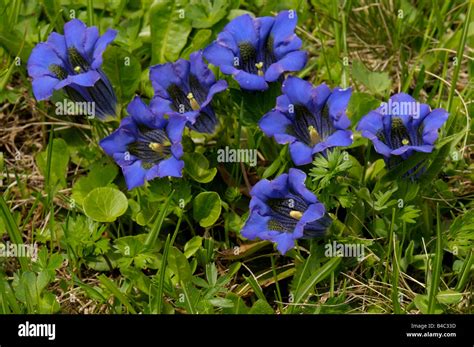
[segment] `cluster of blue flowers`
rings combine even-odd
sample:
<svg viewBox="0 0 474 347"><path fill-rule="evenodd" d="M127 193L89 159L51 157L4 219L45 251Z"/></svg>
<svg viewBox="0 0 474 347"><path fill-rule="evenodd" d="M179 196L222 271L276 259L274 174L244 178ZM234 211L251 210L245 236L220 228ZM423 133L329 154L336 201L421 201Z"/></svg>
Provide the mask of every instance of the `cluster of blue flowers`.
<svg viewBox="0 0 474 347"><path fill-rule="evenodd" d="M209 46L190 55L190 60L179 59L175 62L152 66L150 70L150 79L155 92L148 106L137 96L127 106L128 114L113 133L99 142L102 148L121 167L129 190L157 177L181 177L184 165L182 137L185 126L200 133L213 133L219 121L211 105L214 95L229 88L225 80L217 80L203 58L218 67L223 74L231 75L244 91L266 91L271 83L282 83L282 94L277 98L275 108L263 116L259 122L261 130L281 144L289 144L291 158L296 166L310 164L317 153L325 153L333 148L350 146L354 140L350 121L346 113L352 89L330 88L325 84L314 86L303 79L283 74L301 70L307 62L307 53L301 50L302 41L295 33L297 14L292 10L280 12L276 17L253 18L246 14L233 19ZM75 19L65 24L63 36L53 31L46 42L38 44L34 49L28 63L28 71L33 80L33 92L38 101L50 98L55 90L62 90L74 101L95 102L97 118L103 120L116 114L116 97L108 78L101 69L103 52L116 36L116 32L110 29L100 37L96 27L87 27L80 21ZM271 181L263 179L251 189L250 215L242 230L242 235L252 240L258 238L275 242L279 251L284 254L295 245L295 239L322 236L332 222L324 206L305 185L306 173L293 167L288 174L282 174ZM357 129L372 142L376 151L382 155L390 167L394 157L405 160L415 152L432 152L439 131L449 115L444 109L431 110L427 104L418 104L418 109L382 107L370 112L360 120ZM418 103L411 96L401 93L391 97L388 104Z"/></svg>

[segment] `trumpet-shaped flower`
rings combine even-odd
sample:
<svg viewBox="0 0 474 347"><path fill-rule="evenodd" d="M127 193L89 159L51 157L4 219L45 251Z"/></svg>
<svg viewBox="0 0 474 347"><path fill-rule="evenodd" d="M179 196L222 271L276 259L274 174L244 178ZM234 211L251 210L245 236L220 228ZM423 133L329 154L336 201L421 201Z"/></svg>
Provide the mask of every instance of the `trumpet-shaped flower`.
<svg viewBox="0 0 474 347"><path fill-rule="evenodd" d="M330 219L326 214L324 205L318 201L317 197L305 187L306 174L298 169L290 169L288 174L283 174L271 181L264 179L258 182L251 191L250 215L241 232L243 236L252 240L258 238L275 242L280 253L284 254L290 249L294 247L294 241L301 238L310 238L322 236L331 223Z"/></svg>
<svg viewBox="0 0 474 347"><path fill-rule="evenodd" d="M435 141L438 137L438 131L446 121L448 117L448 112L441 108L436 109L431 111L429 105L419 103L409 95L402 93L391 96L388 103L383 103L378 109L371 111L360 120L357 129L363 133L361 135L371 140L376 151L384 156L386 162L390 158L397 158L401 160L405 160L415 152L422 152L429 153L433 150Z"/></svg>
<svg viewBox="0 0 474 347"><path fill-rule="evenodd" d="M103 53L108 45L113 41L117 33L115 30L108 29L104 35L100 36L97 27L88 27L78 19L73 19L64 25L64 36L53 31L45 42L41 42L33 49L27 64L28 73L32 78L33 92L37 100L45 100L50 98L55 90L63 89L72 101L79 102L93 102L95 106L95 116L103 120L108 116L115 116L116 98L114 91L107 77L101 69Z"/></svg>
<svg viewBox="0 0 474 347"><path fill-rule="evenodd" d="M157 177L181 177L184 163L181 159L183 152L181 141L186 119L178 115L171 115L164 117L157 114L155 108L156 100L152 100L149 107L137 96L128 104L127 111L131 115L123 119L118 129L108 136L100 141L100 145L108 155L112 157L122 169L129 190Z"/></svg>
<svg viewBox="0 0 474 347"><path fill-rule="evenodd" d="M150 69L150 78L155 91L156 109L159 114L180 114L186 118L188 127L199 132L206 133L213 133L218 122L214 112L211 106L211 102L214 95L227 89L227 82L223 80L216 81L214 74L207 66L204 62L202 56L202 51L191 53L189 61L181 59L175 62L152 66Z"/></svg>
<svg viewBox="0 0 474 347"><path fill-rule="evenodd" d="M311 163L314 154L324 151L329 148L339 146L349 146L352 142L352 132L346 128L351 124L345 112L351 95L351 90L336 88L332 91L324 84L314 87L308 82L296 77L289 76L284 82L282 88L283 95L278 97L276 108L263 116L259 123L260 128L268 136L273 136L278 143L283 144L289 143L290 152L293 162L297 165L303 165Z"/></svg>
<svg viewBox="0 0 474 347"><path fill-rule="evenodd" d="M275 17L265 17L253 18L247 14L238 17L229 22L214 42L205 49L204 56L211 63L219 67L224 74L232 75L243 90L263 91L269 88L268 83L277 81L284 72L301 70L305 66L307 59L307 52L299 50L303 41L294 33L297 22L297 15L293 10L281 12Z"/></svg>

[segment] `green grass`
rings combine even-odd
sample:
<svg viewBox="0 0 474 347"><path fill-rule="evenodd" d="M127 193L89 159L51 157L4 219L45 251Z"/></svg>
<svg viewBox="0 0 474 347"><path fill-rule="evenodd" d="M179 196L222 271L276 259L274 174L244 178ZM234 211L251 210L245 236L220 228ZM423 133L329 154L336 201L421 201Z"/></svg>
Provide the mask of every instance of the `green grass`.
<svg viewBox="0 0 474 347"><path fill-rule="evenodd" d="M474 48L472 1L353 1L224 1L223 12L204 10L208 27L204 27L186 0L155 6L147 2L43 2L0 0L0 15L8 19L0 23L0 232L4 242L38 244L38 259L0 257L0 313L229 313L297 314L304 313L473 313L474 227L474 172L472 135ZM115 87L120 84L120 117L125 117L127 104L136 93L148 99L153 95L147 71L153 59L160 63L181 58L189 47L204 48L239 11L248 11L258 16L275 14L286 7L296 9L299 17L297 32L310 56L307 65L297 75L317 85L352 87L353 93L348 111L352 124L395 92L407 92L433 108L442 107L451 113L431 155L417 154L390 173L367 139L355 133L353 146L320 158L304 169L308 174L307 185L329 209L333 222L324 238L299 241L297 247L282 257L268 241L249 242L239 234L248 214L249 188L262 178L273 179L293 166L287 148L262 135L255 121L264 113L254 105L274 107L274 97L245 99L232 90L216 97L214 107L222 125L215 134L206 136L186 131L183 142L187 157L184 179L156 179L146 186L127 191L121 171L102 151L97 142L117 127L119 122L100 123L55 115L54 102L36 102L25 66L32 48L54 31L60 32L72 13L89 25L97 25L102 33L112 25L119 33L114 50L108 49L104 63L109 71L116 69ZM122 191L128 200L126 212L107 221L95 220L84 213L87 194L100 186ZM258 166L217 162L215 149L227 147L259 149ZM364 244L365 256L360 262L354 257L330 257L325 254L326 246L334 241L340 244ZM404 181L403 174L423 160L428 165L419 182ZM195 15L182 21L168 9L182 6ZM202 192L216 192L215 200L198 204L195 199ZM115 62L130 56L132 69L128 70Z"/></svg>

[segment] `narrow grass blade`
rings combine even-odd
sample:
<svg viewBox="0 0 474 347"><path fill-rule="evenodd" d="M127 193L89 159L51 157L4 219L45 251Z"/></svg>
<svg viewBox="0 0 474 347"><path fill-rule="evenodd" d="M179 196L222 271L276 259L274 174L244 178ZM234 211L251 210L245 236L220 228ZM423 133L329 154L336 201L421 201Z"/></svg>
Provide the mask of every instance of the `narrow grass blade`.
<svg viewBox="0 0 474 347"><path fill-rule="evenodd" d="M136 314L135 310L125 295L115 284L115 283L108 278L104 275L100 275L98 278L101 283L123 304L127 309L130 313Z"/></svg>
<svg viewBox="0 0 474 347"><path fill-rule="evenodd" d="M436 217L437 215L437 224L436 247L435 256L433 260L433 264L431 274L431 278L429 290L428 307L428 313L433 314L435 309L436 301L436 296L438 292L438 288L440 280L441 267L443 256L442 240L441 227L440 213L439 204L437 204Z"/></svg>
<svg viewBox="0 0 474 347"><path fill-rule="evenodd" d="M166 214L170 202L173 196L175 191L173 190L166 200L162 206L162 208L152 227L152 228L145 241L145 246L149 247L155 243L158 238L160 230Z"/></svg>
<svg viewBox="0 0 474 347"><path fill-rule="evenodd" d="M7 232L10 238L15 244L19 245L23 244L22 235L5 201L1 195L0 198L0 213L6 225ZM19 262L22 270L25 271L28 269L28 263L25 257L18 257Z"/></svg>
<svg viewBox="0 0 474 347"><path fill-rule="evenodd" d="M295 305L302 302L309 292L313 289L315 285L329 276L337 267L341 261L341 257L336 257L331 259L315 272L302 286L295 296L294 303Z"/></svg>

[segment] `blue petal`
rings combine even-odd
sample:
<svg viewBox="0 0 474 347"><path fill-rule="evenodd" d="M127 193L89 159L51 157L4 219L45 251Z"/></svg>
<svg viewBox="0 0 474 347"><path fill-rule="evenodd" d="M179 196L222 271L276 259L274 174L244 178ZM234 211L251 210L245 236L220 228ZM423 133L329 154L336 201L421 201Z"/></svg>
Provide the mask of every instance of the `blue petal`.
<svg viewBox="0 0 474 347"><path fill-rule="evenodd" d="M427 115L423 121L423 142L431 145L435 142L438 137L438 131L444 124L448 118L449 115L447 111L441 108L433 110L429 115Z"/></svg>
<svg viewBox="0 0 474 347"><path fill-rule="evenodd" d="M297 16L295 11L282 11L276 16L274 24L271 31L271 36L273 37L274 45L274 50L275 56L279 59L289 52L294 51L300 48L302 43L300 39L296 36L295 32L295 28L297 24Z"/></svg>
<svg viewBox="0 0 474 347"><path fill-rule="evenodd" d="M204 49L204 57L211 63L216 66L221 67L227 65L233 67L235 54L229 49L216 42L213 42Z"/></svg>
<svg viewBox="0 0 474 347"><path fill-rule="evenodd" d="M415 99L409 95L405 93L400 93L393 95L390 99L393 106L395 104L393 103L398 103L398 106L400 109L401 103L409 103L413 105L418 102ZM393 115L400 118L405 126L409 127L410 122L412 122L415 115L413 114L395 114L397 115ZM388 114L392 115L391 109Z"/></svg>
<svg viewBox="0 0 474 347"><path fill-rule="evenodd" d="M52 95L56 85L59 83L59 79L49 76L45 76L38 77L32 80L32 87L35 97L38 101L43 100L49 99Z"/></svg>
<svg viewBox="0 0 474 347"><path fill-rule="evenodd" d="M239 49L238 44L234 36L230 32L226 31L221 31L218 35L216 40L213 42L215 42L220 46L229 50L233 53L234 57L239 55Z"/></svg>
<svg viewBox="0 0 474 347"><path fill-rule="evenodd" d="M319 203L314 203L308 206L307 210L306 210L298 223L300 223L304 225L315 221L320 219L324 216L326 212L325 208L323 204L318 202Z"/></svg>
<svg viewBox="0 0 474 347"><path fill-rule="evenodd" d="M285 94L293 105L304 105L308 107L311 103L312 97L312 92L313 88L311 83L297 77L290 76L283 82L282 89L283 93Z"/></svg>
<svg viewBox="0 0 474 347"><path fill-rule="evenodd" d="M379 140L376 136L371 134L366 134L363 130L362 135L363 136L371 140L377 153L381 154L386 157L390 156L392 152L392 149L386 145L386 144Z"/></svg>
<svg viewBox="0 0 474 347"><path fill-rule="evenodd" d="M71 84L75 84L81 86L88 87L92 87L101 77L99 73L97 71L93 70L92 70L87 71L87 72L75 75L69 75L66 79L62 80L56 85L55 89L60 89Z"/></svg>
<svg viewBox="0 0 474 347"><path fill-rule="evenodd" d="M322 110L331 94L331 91L329 87L324 83L323 83L312 89L312 98L313 104L315 109L319 111Z"/></svg>
<svg viewBox="0 0 474 347"><path fill-rule="evenodd" d="M255 184L251 190L250 194L251 194L252 198L257 197L263 201L265 202L268 198L267 193L271 194L272 190L272 186L270 181L266 179L262 179Z"/></svg>
<svg viewBox="0 0 474 347"><path fill-rule="evenodd" d="M227 89L228 85L226 81L224 80L219 80L214 84L210 87L206 100L200 105L201 109L205 108L211 102L214 95L223 91Z"/></svg>
<svg viewBox="0 0 474 347"><path fill-rule="evenodd" d="M62 61L64 65L68 62L67 49L66 41L64 36L55 32L52 32L49 36L47 40L47 43L51 48L58 56Z"/></svg>
<svg viewBox="0 0 474 347"><path fill-rule="evenodd" d="M267 204L265 200L264 202L259 196L253 195L249 205L249 209L251 213L256 212L260 213L261 215L265 216L270 214L272 210L271 209ZM271 189L271 185L270 185L269 181L267 181L269 185L269 189ZM261 198L267 199L267 197L263 197Z"/></svg>
<svg viewBox="0 0 474 347"><path fill-rule="evenodd" d="M115 153L120 152L122 153L127 151L127 146L131 143L135 141L136 137L132 129L131 128L137 127L131 117L125 117L122 121L118 129L111 134L100 141L99 144L108 155L111 156Z"/></svg>
<svg viewBox="0 0 474 347"><path fill-rule="evenodd" d="M153 129L162 128L166 122L163 118L158 116L154 114L151 110L143 101L140 97L137 96L128 104L127 109L128 114L132 116L132 117L136 122L147 126L148 128Z"/></svg>
<svg viewBox="0 0 474 347"><path fill-rule="evenodd" d="M265 45L267 44L269 35L272 28L275 22L275 18L273 17L267 16L265 17L259 17L254 19L254 23L257 31L258 33L259 43L258 52L261 53L266 49ZM263 60L261 56L259 60Z"/></svg>
<svg viewBox="0 0 474 347"><path fill-rule="evenodd" d="M236 70L234 73L234 77L239 84L242 89L252 91L263 91L268 89L268 85L264 78L264 77L249 73L242 70Z"/></svg>
<svg viewBox="0 0 474 347"><path fill-rule="evenodd" d="M260 236L264 231L268 230L267 228L268 222L270 218L269 216L263 216L256 212L252 212L249 217L245 224L241 230L241 235L246 238L253 240Z"/></svg>
<svg viewBox="0 0 474 347"><path fill-rule="evenodd" d="M248 14L244 14L234 19L225 26L224 31L230 32L235 39L236 42L239 43L246 42L252 44L252 46L257 47L258 40L258 36L255 28L254 21Z"/></svg>
<svg viewBox="0 0 474 347"><path fill-rule="evenodd" d="M370 111L369 113L362 118L357 126L357 130L361 131L365 131L375 135L380 131L384 129L383 119L383 115L375 111Z"/></svg>
<svg viewBox="0 0 474 347"><path fill-rule="evenodd" d="M57 54L54 49L52 49L50 45L46 43L39 43L32 51L27 64L28 73L33 78L45 75L49 75L53 76L53 73L49 70L49 66L53 64L63 66L63 62Z"/></svg>
<svg viewBox="0 0 474 347"><path fill-rule="evenodd" d="M180 159L183 155L183 147L181 143L175 143L171 145L171 152L173 156L177 159Z"/></svg>
<svg viewBox="0 0 474 347"><path fill-rule="evenodd" d="M158 177L168 177L166 176L175 177L182 177L182 171L184 167L184 162L183 160L179 160L172 156L171 157L162 161L158 164Z"/></svg>
<svg viewBox="0 0 474 347"><path fill-rule="evenodd" d="M83 43L84 52L87 57L93 57L94 49L96 43L99 38L99 32L97 27L93 26L94 27L88 27L85 32L84 45Z"/></svg>
<svg viewBox="0 0 474 347"><path fill-rule="evenodd" d="M84 47L86 30L86 26L83 22L78 19L72 19L64 25L64 35L67 47L70 48L76 48L79 53L85 58L87 59L85 54Z"/></svg>
<svg viewBox="0 0 474 347"><path fill-rule="evenodd" d="M304 172L298 169L291 168L289 171L289 176L288 180L291 190L295 193L303 197L306 202L310 204L318 203L316 196L310 191L306 188L305 181L307 176Z"/></svg>
<svg viewBox="0 0 474 347"><path fill-rule="evenodd" d="M252 197L257 197L264 202L271 198L282 198L286 196L288 192L288 174L283 174L274 179L275 180L270 181L266 179L260 180L252 189L250 193Z"/></svg>
<svg viewBox="0 0 474 347"><path fill-rule="evenodd" d="M174 114L169 116L169 120L166 129L168 136L172 143L176 143L181 141L184 129L186 122L186 118L179 115Z"/></svg>
<svg viewBox="0 0 474 347"><path fill-rule="evenodd" d="M430 113L431 110L429 105L421 103L420 106L420 114L418 118L414 118L413 123L413 125L417 128L424 120Z"/></svg>
<svg viewBox="0 0 474 347"><path fill-rule="evenodd" d="M295 164L295 165L299 166L308 164L312 162L312 148L311 148L302 142L296 141L290 144L290 154L292 159Z"/></svg>
<svg viewBox="0 0 474 347"><path fill-rule="evenodd" d="M334 125L336 129L347 129L350 125L350 121L347 116L346 112L347 108L351 95L351 88L343 89L338 88L334 88L331 94L327 100L328 107L330 116L334 121Z"/></svg>
<svg viewBox="0 0 474 347"><path fill-rule="evenodd" d="M96 69L100 67L102 65L103 59L102 55L106 48L115 38L117 34L117 31L110 29L109 29L99 38L98 38L95 44L93 55L93 61L91 65L92 68Z"/></svg>
<svg viewBox="0 0 474 347"><path fill-rule="evenodd" d="M141 161L137 160L132 164L128 166L122 166L122 170L128 189L130 190L136 187L141 186L145 183L145 178L148 171L142 167Z"/></svg>
<svg viewBox="0 0 474 347"><path fill-rule="evenodd" d="M287 127L291 125L291 122L285 115L278 111L271 111L266 114L261 118L259 122L259 126L266 135L270 137L276 134L285 134L287 131Z"/></svg>
<svg viewBox="0 0 474 347"><path fill-rule="evenodd" d="M190 64L190 74L196 76L203 87L204 86L208 89L216 82L215 77L213 73L203 61L203 54L201 50L192 53L189 58Z"/></svg>
<svg viewBox="0 0 474 347"><path fill-rule="evenodd" d="M289 53L281 59L274 63L269 67L265 73L265 78L268 82L272 82L276 81L280 77L282 73L289 71L298 71L302 69L306 65L307 59L307 52L303 51L294 51Z"/></svg>
<svg viewBox="0 0 474 347"><path fill-rule="evenodd" d="M323 142L318 143L313 149L313 154L316 153L321 152L328 148L335 147L343 147L350 146L353 142L352 138L353 138L352 132L348 130L337 130L332 134Z"/></svg>
<svg viewBox="0 0 474 347"><path fill-rule="evenodd" d="M33 87L33 93L38 101L50 99L49 98L53 95L54 87L59 83L59 79L49 76L41 76L43 77L38 77L34 79L32 83Z"/></svg>
<svg viewBox="0 0 474 347"><path fill-rule="evenodd" d="M394 155L401 155L407 152L415 151L427 153L431 153L433 149L433 146L431 145L411 146L405 145L403 146L398 148L394 150L392 150L391 154Z"/></svg>
<svg viewBox="0 0 474 347"><path fill-rule="evenodd" d="M290 233L289 233L283 232L285 233L281 233L273 238L272 241L274 241L277 245L277 249L282 255L286 254L288 250L292 249L295 245L295 240L294 236Z"/></svg>
<svg viewBox="0 0 474 347"><path fill-rule="evenodd" d="M165 115L166 114L170 114L175 113L175 112L172 106L173 105L172 101L166 98L163 98L159 96L154 96L150 102L150 108L152 112L160 116L161 117Z"/></svg>
<svg viewBox="0 0 474 347"><path fill-rule="evenodd" d="M278 96L276 100L276 105L275 110L279 111L282 113L287 114L289 111L289 106L293 104L285 94L281 94L283 95Z"/></svg>
<svg viewBox="0 0 474 347"><path fill-rule="evenodd" d="M169 98L167 90L170 85L176 85L180 87L185 92L186 87L185 83L189 74L190 63L184 59L180 59L173 63L168 63L152 66L150 69L150 78L151 82L156 94L164 98Z"/></svg>

